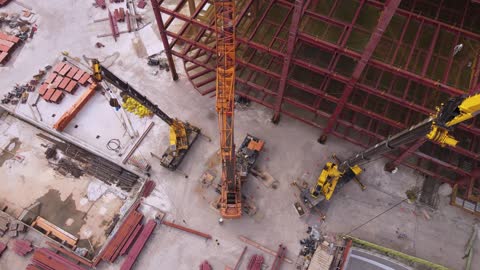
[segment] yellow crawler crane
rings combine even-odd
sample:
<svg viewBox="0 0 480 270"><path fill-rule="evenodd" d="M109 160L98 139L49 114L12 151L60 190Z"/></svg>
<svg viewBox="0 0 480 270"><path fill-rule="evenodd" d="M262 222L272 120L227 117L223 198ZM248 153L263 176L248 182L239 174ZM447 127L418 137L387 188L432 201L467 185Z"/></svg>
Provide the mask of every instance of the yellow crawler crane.
<svg viewBox="0 0 480 270"><path fill-rule="evenodd" d="M330 200L335 191L338 184L343 184L353 179L365 188L358 179L357 176L362 173L361 165L369 162L372 158L393 150L402 145L404 145L423 137L436 142L443 146L455 146L459 142L448 133L454 130L455 126L474 117L480 113L480 94L468 96L464 95L450 99L444 104L437 108L437 112L429 118L378 143L365 150L355 154L342 162L335 158L336 162L327 162L320 175L315 186L309 190L307 189L303 190L302 195L304 201L308 206L313 207L325 199ZM386 168L390 171L396 168Z"/></svg>

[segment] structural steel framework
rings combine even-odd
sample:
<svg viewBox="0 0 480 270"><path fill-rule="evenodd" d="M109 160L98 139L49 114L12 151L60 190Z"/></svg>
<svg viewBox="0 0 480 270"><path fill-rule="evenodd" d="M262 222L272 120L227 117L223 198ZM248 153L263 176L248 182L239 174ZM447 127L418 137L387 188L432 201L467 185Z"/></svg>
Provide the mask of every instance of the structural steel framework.
<svg viewBox="0 0 480 270"><path fill-rule="evenodd" d="M279 121L281 115L289 116L319 128L319 142L326 142L329 136L333 135L365 147L420 121L435 111L435 106L453 96L480 92L479 74L480 70L480 27L480 5L468 0L385 0L238 0L235 25L237 29L236 93L271 109L273 122ZM215 69L216 63L213 3L207 0L180 0L174 5L165 4L163 0L152 0L163 42L169 53L182 59L189 79L202 95L215 92ZM480 198L480 178L473 172L480 167L480 118L457 127L454 135L461 140L457 148L443 148L431 142L420 140L386 155L390 160L388 167L404 164L428 176L459 186L457 196L472 200Z"/></svg>

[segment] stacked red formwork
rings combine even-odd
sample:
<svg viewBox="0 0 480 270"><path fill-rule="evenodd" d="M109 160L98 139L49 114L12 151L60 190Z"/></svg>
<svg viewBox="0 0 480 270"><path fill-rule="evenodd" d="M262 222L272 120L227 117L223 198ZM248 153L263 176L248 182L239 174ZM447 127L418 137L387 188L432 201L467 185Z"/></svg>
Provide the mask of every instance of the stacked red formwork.
<svg viewBox="0 0 480 270"><path fill-rule="evenodd" d="M204 263L203 261L199 268L201 270L212 270L212 268L210 264L209 265L208 261L204 261Z"/></svg>

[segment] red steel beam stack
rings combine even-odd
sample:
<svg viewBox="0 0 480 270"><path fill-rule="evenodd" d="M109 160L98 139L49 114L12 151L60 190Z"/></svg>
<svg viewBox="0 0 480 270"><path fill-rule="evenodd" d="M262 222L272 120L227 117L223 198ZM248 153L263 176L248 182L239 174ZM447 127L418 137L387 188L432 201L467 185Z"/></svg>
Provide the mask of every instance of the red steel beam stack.
<svg viewBox="0 0 480 270"><path fill-rule="evenodd" d="M23 257L24 256L25 256L32 251L33 251L32 243L30 241L26 240L21 240L19 239L14 241L14 247L13 249L16 254Z"/></svg>
<svg viewBox="0 0 480 270"><path fill-rule="evenodd" d="M45 270L85 270L85 268L79 266L65 258L46 248L40 248L35 251L32 259L32 263L39 268Z"/></svg>
<svg viewBox="0 0 480 270"><path fill-rule="evenodd" d="M120 269L123 270L128 270L132 269L133 266L141 251L152 233L155 228L157 224L154 220L149 220L146 224L144 228L130 250L127 257L122 265Z"/></svg>
<svg viewBox="0 0 480 270"><path fill-rule="evenodd" d="M256 254L252 256L247 266L247 270L261 270L263 265L264 259L264 257L260 255L256 255Z"/></svg>
<svg viewBox="0 0 480 270"><path fill-rule="evenodd" d="M194 230L190 228L186 227L173 223L166 221L162 221L162 224L171 227L193 234L200 236L206 239L211 239L212 237L211 235Z"/></svg>
<svg viewBox="0 0 480 270"><path fill-rule="evenodd" d="M60 253L75 261L80 263L90 268L93 266L93 263L90 261L62 247L57 244L51 242L47 242L47 245L55 250L55 252Z"/></svg>
<svg viewBox="0 0 480 270"><path fill-rule="evenodd" d="M124 246L127 242L130 236L134 233L135 229L141 222L143 218L142 214L135 210L131 211L114 236L107 245L102 255L102 260L112 263L115 262Z"/></svg>

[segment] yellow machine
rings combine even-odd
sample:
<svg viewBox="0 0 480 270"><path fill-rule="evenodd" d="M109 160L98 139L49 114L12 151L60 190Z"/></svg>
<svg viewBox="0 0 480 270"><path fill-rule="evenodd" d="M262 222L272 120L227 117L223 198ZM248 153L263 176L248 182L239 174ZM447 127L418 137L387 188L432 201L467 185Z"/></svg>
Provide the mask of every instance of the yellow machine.
<svg viewBox="0 0 480 270"><path fill-rule="evenodd" d="M474 117L480 113L480 94L469 96L461 96L450 99L448 102L437 108L437 112L427 119L393 136L388 137L387 139L365 150L354 155L342 162L337 160L337 163L331 162L327 162L320 175L315 186L309 190L302 192L304 202L313 207L321 201L325 199L330 200L338 184L348 182L353 179L360 183L364 189L364 186L358 180L357 176L363 172L359 165L369 162L374 157L391 151L402 145L404 145L424 136L428 139L438 143L443 146L455 146L459 142L449 134L455 126Z"/></svg>
<svg viewBox="0 0 480 270"><path fill-rule="evenodd" d="M171 170L175 170L179 165L190 148L201 132L200 129L186 122L170 117L157 106L137 91L127 83L123 81L107 69L108 68L103 67L97 59L92 59L93 78L99 82L105 79L116 87L122 92L122 96L126 96L133 99L157 116L169 125L170 129L169 134L170 145L160 159L162 166Z"/></svg>

